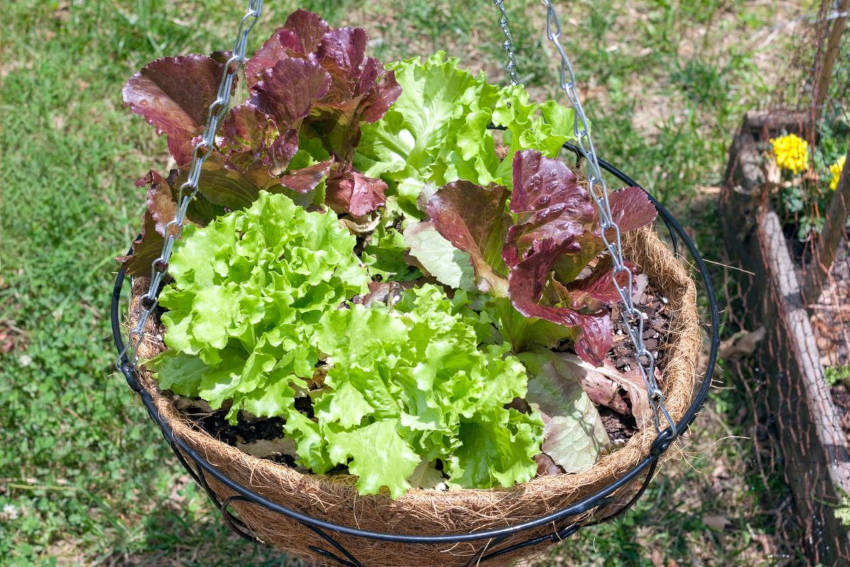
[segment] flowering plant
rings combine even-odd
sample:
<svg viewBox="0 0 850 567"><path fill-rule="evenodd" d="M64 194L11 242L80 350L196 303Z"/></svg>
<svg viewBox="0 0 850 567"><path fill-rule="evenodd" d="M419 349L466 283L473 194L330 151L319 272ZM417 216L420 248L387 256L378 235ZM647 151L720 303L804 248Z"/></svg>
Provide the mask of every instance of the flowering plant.
<svg viewBox="0 0 850 567"><path fill-rule="evenodd" d="M838 160L829 167L831 178L829 183L829 187L833 192L837 188L840 177L846 162L846 155L842 155Z"/></svg>
<svg viewBox="0 0 850 567"><path fill-rule="evenodd" d="M789 134L770 140L774 157L777 164L781 169L790 171L792 175L796 175L808 168L809 154L807 141L794 134Z"/></svg>

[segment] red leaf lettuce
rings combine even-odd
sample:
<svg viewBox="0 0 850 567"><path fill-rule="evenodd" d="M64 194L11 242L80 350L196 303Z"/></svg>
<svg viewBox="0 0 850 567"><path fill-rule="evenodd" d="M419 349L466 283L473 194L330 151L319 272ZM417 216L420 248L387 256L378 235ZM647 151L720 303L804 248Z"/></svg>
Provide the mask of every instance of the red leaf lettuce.
<svg viewBox="0 0 850 567"><path fill-rule="evenodd" d="M317 15L299 9L288 17L283 27L276 31L244 66L249 99L230 110L221 124L213 153L206 160L199 185L200 196L211 205L231 209L244 208L254 201L261 190L307 194L320 188L319 200L339 214L362 219L384 204L386 184L354 170L352 163L362 124L379 120L402 92L392 72L385 72L381 62L365 55L367 36L360 28L332 28ZM172 195L171 203L158 205L146 214L156 218L157 228L171 220L176 207L173 186L179 186L192 157L193 148L202 133L210 104L215 101L227 54L215 54L211 57L196 55L163 58L150 63L128 80L123 91L125 104L167 136L169 150L181 174L167 192L157 193L159 201ZM155 232L146 229L142 240L134 244L134 252L156 249ZM138 259L127 265L133 272L145 263ZM196 220L205 225L212 217L201 215ZM164 185L157 180L156 190Z"/></svg>
<svg viewBox="0 0 850 567"><path fill-rule="evenodd" d="M429 199L426 209L437 231L457 248L468 254L473 267L478 288L497 296L508 296L514 308L526 317L545 320L576 330L575 351L583 359L598 366L611 346L612 332L609 306L620 298L612 280L611 262L597 257L604 247L600 232L597 212L591 197L572 172L559 160L544 157L539 151L528 150L515 153L513 161L513 188L507 210L508 191L494 184L486 188L464 180L446 184ZM613 216L623 231L639 228L654 220L655 210L641 189L631 186L611 194L610 201Z"/></svg>

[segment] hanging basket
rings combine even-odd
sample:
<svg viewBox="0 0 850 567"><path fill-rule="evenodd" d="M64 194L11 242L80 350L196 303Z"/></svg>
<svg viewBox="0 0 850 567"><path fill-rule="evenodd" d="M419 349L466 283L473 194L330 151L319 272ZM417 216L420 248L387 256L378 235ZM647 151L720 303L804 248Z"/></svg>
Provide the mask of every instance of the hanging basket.
<svg viewBox="0 0 850 567"><path fill-rule="evenodd" d="M165 239L160 257L152 263L152 279L138 278L132 281L128 322L134 339L128 350L125 346L120 304L125 277L123 267L118 275L112 297L111 317L120 368L132 389L137 392L182 464L221 509L225 519L238 534L311 561L350 567L366 565L398 566L503 564L540 551L544 546L570 536L580 528L610 519L630 507L646 488L662 455L689 425L708 394L717 348L717 311L705 265L684 230L661 205L649 197L670 232L672 251L649 227L620 234L611 214L601 167L633 188L638 184L594 154L588 122L575 91L575 77L558 38L562 31L551 3L547 0L547 35L561 55L561 86L574 106L577 146L563 145L589 162L588 191L599 206L601 233L618 273L631 271L624 258L638 267L654 290L667 299L672 315L667 335L660 401L655 384L654 358L642 343L643 322L629 330L652 401L666 418L660 421L657 408L655 426L643 425L624 446L601 458L590 470L581 473L544 476L508 488L433 490L414 489L393 500L386 494L359 496L353 475L305 475L294 468L249 455L217 439L191 423L174 405L174 395L161 391L150 370L135 365L136 355L146 360L162 352L164 331L154 308L175 240L179 236L191 198L197 191L202 166L215 140L216 128L228 106L236 73L245 61L246 38L261 12L262 0L253 0L242 20L232 54L222 68L218 92L209 105L204 135L194 145L186 180L179 188L178 211L166 226L178 229ZM695 283L678 255L678 243L684 243L705 288L711 319L710 352L700 384L695 379L702 342ZM511 38L501 0L496 0L510 63L506 66L512 82L516 84ZM614 278L613 283L635 317L628 290ZM175 146L185 160L188 141ZM609 242L609 228L616 234L616 242ZM136 101L134 88L129 89L130 103ZM595 183L601 184L601 194L592 190Z"/></svg>
<svg viewBox="0 0 850 567"><path fill-rule="evenodd" d="M157 422L183 465L207 491L235 532L305 559L338 565L382 565L386 566L500 564L540 551L544 545L564 539L582 527L606 520L626 510L644 491L662 454L686 428L705 399L711 379L717 342L716 332L712 335L710 357L700 384L695 379L702 342L696 304L697 290L682 262L649 227L623 236L624 254L646 274L651 284L669 301L672 314L662 384L666 406L677 430L663 429L659 435L651 426L639 430L625 446L606 456L585 473L542 476L510 488L444 491L415 489L394 500L385 495L359 496L352 476L303 474L290 467L249 455L192 426L160 389L148 369L133 367L123 355L120 366L131 387L140 394L152 418ZM684 242L701 274L711 310L712 330L717 328L716 307L705 267L689 237L663 207L653 201L670 232L674 248ZM156 317L147 320L144 340L137 352L144 359L161 352L163 331ZM125 352L119 304L124 278L123 270L117 278L112 304L113 333L119 353ZM137 278L132 285L128 324L135 325L142 310L140 299L149 284L145 278ZM637 184L601 159L599 164L631 186Z"/></svg>

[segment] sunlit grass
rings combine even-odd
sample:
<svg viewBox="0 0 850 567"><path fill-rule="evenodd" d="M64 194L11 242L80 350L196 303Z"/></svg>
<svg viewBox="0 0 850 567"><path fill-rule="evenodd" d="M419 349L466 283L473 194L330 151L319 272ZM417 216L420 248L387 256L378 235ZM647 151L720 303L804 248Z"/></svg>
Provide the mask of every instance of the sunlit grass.
<svg viewBox="0 0 850 567"><path fill-rule="evenodd" d="M167 165L164 140L122 106L120 90L125 80L144 63L156 57L229 48L243 3L209 1L45 2L31 0L4 4L0 69L2 197L0 215L0 323L22 330L14 349L0 357L0 564L134 564L182 565L283 564L280 554L231 536L201 492L187 478L136 399L115 372L107 311L116 262L139 228L142 195L132 182L151 168L163 171ZM769 2L584 1L561 4L566 46L574 60L601 153L666 201L681 208L695 195L695 186L719 183L728 142L743 110L757 104L766 87L752 58L750 36L773 25ZM725 432L716 419L705 424L699 435L719 452L695 455L688 466L660 476L635 512L621 522L584 532L558 549L550 562L649 565L649 546L663 549L663 556L684 565L709 542L720 564L751 564L759 549L747 534L767 529L744 512L756 504L745 483L736 485L742 508L729 538L706 526L704 515L732 513L726 504L684 498L691 485L697 495L715 463L747 458L747 444L717 442ZM502 37L492 5L423 1L362 3L316 0L302 3L337 24L364 25L371 36L374 53L386 60L444 49L495 81L502 81ZM517 42L520 75L536 96L555 96L556 62L543 34L544 18L538 1L507 2ZM296 3L270 2L251 42L256 48Z"/></svg>

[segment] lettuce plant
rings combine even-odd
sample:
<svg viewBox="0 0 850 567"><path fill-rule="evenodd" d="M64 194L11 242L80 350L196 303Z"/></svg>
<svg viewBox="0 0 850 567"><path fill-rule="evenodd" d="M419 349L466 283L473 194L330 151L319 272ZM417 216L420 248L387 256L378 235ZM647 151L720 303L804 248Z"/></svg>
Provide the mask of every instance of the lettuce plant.
<svg viewBox="0 0 850 567"><path fill-rule="evenodd" d="M481 333L481 318L458 294L452 302L441 288L428 284L405 291L394 305L368 300L370 275L352 252L355 238L337 223L335 215L305 211L285 196L263 192L250 208L219 217L204 228L188 227L170 269L175 281L161 293L168 350L152 362L161 386L184 396L204 398L215 409L228 405L228 416L234 424L241 409L257 416L280 416L286 420L285 432L296 444L299 464L321 474L341 464L357 475L360 493L371 494L386 486L394 497L405 492L416 466L432 466L439 459L450 484L466 487L507 486L530 479L537 470L533 460L542 443L542 422L536 413L525 414L506 406L526 394L526 370L507 343L490 343ZM315 421L296 408L296 398L311 398ZM364 296L357 304L346 300L360 294Z"/></svg>
<svg viewBox="0 0 850 567"><path fill-rule="evenodd" d="M299 9L287 18L285 25L271 36L245 65L246 84L250 94L248 100L230 110L222 125L214 152L208 157L199 182L199 194L188 216L190 221L203 225L225 210L244 208L256 199L260 190L306 194L321 189L320 201L338 213L360 218L373 212L384 203L386 183L353 169L352 162L362 125L379 120L402 91L391 71L387 73L376 59L365 56L366 34L361 28L332 28L316 15ZM125 103L167 137L169 151L179 169L190 164L193 145L202 132L208 107L215 99L226 57L217 54L161 58L147 65L130 79L122 91ZM165 179L153 172L140 183L149 187L143 234L126 260L128 273L146 273L162 245L165 227L175 214L176 189L183 180L177 172Z"/></svg>
<svg viewBox="0 0 850 567"><path fill-rule="evenodd" d="M594 404L581 387L577 366L552 349L569 343L585 363L601 364L613 341L609 308L619 297L611 281L611 265L599 256L604 246L595 207L582 183L557 157L572 128L573 112L551 101L533 104L521 86L497 87L462 70L442 54L383 65L366 55L363 29L330 27L316 15L299 9L262 46L245 65L246 100L227 113L187 213L188 225L175 247L161 301L167 351L149 362L163 388L187 397L201 397L235 423L243 415L282 417L299 465L319 474L344 466L358 477L359 492L372 495L385 487L394 498L427 477L462 487L508 486L534 477L542 450L560 471L577 472L590 468L609 442ZM215 93L224 55L170 57L151 62L129 80L123 92L128 106L165 134L176 168L166 177L152 171L137 183L148 191L141 235L124 261L129 274L146 275L161 249L167 224L175 217L177 193ZM656 212L640 189L627 188L610 195L612 213L624 232L650 223Z"/></svg>
<svg viewBox="0 0 850 567"><path fill-rule="evenodd" d="M419 218L417 200L427 186L439 186L461 179L484 185L494 182L509 186L511 181L511 158L517 150L535 148L551 158L558 155L564 142L571 138L573 111L550 101L543 104L530 103L525 90L520 86L497 87L487 83L483 74L476 77L458 67L458 61L439 52L422 61L415 58L388 64L403 91L382 120L363 126L354 164L368 175L382 178L392 186L401 204ZM504 128L505 155L500 158L495 144L493 126Z"/></svg>
<svg viewBox="0 0 850 567"><path fill-rule="evenodd" d="M467 181L449 183L434 193L426 203L429 220L417 228L433 229L452 246L466 255L461 257L443 254L433 262L423 254L430 272L441 281L451 262L472 268L477 289L499 297L508 296L514 308L526 318L545 320L575 331L575 350L580 357L599 366L612 344L612 328L608 306L618 301L619 295L612 281L610 263L596 259L604 247L594 204L574 174L559 160L545 157L535 149L516 152L513 159L513 191L494 184L483 187ZM655 219L655 209L641 189L632 187L610 194L610 204L613 217L623 231L639 228ZM516 343L527 344L510 319L504 319L503 324ZM419 242L412 242L413 248L419 248Z"/></svg>

